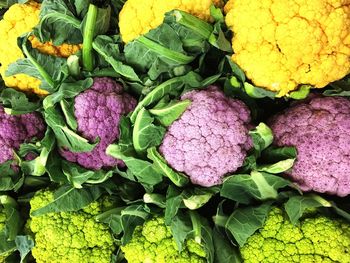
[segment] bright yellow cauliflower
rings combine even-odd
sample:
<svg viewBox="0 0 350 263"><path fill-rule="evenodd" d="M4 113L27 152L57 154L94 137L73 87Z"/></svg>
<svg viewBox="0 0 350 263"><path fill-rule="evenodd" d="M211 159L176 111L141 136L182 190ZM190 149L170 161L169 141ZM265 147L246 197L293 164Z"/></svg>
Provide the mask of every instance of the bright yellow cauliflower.
<svg viewBox="0 0 350 263"><path fill-rule="evenodd" d="M213 3L216 6L223 6L223 0L167 0L169 1L161 0L128 0L123 7L119 16L119 27L122 38L125 43L129 42L155 28L162 24L166 12L176 9L190 13L204 20L208 21L211 19L210 12L210 7Z"/></svg>
<svg viewBox="0 0 350 263"><path fill-rule="evenodd" d="M3 20L0 21L0 69L0 73L5 82L6 86L15 88L27 92L33 92L40 95L46 95L47 92L39 88L41 83L38 79L22 74L14 75L16 76L5 77L5 72L10 64L13 63L19 59L24 57L17 45L17 38L23 34L31 31L39 22L40 4L35 2L31 2L24 4L18 4L12 5L8 11L4 15ZM32 46L41 52L47 54L62 57L67 57L76 52L80 49L80 45L72 45L64 44L60 46L54 46L51 42L43 43L39 42L33 35L30 39Z"/></svg>
<svg viewBox="0 0 350 263"><path fill-rule="evenodd" d="M281 96L285 95L294 90L301 84L309 84L317 88L321 88L332 82L342 78L350 72L350 0L292 0L288 1L272 0L255 0L251 1L239 0L231 0L225 5L226 21L227 25L234 33L232 44L235 53L232 58L244 71L254 84L276 92Z"/></svg>

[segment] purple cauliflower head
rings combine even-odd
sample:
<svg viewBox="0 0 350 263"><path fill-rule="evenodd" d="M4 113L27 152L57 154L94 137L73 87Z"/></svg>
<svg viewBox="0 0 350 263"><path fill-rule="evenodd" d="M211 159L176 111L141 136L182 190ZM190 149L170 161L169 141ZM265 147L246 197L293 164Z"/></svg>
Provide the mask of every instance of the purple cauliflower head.
<svg viewBox="0 0 350 263"><path fill-rule="evenodd" d="M275 136L274 143L278 146L295 146L297 150L297 160L292 169L287 175L298 184L303 191L313 191L341 196L347 196L350 192L350 100L340 97L314 97L307 101L293 105L282 113L275 116L271 119L270 124Z"/></svg>
<svg viewBox="0 0 350 263"><path fill-rule="evenodd" d="M189 99L192 103L186 110L179 119L174 122L169 128L159 149L161 153L172 168L179 172L185 173L190 179L193 184L209 187L215 185L221 184L225 175L236 171L243 164L247 151L252 147L252 142L249 135L250 121L250 111L244 103L236 99L226 97L222 91L216 86L209 86L207 89L188 92L181 97L182 100Z"/></svg>
<svg viewBox="0 0 350 263"><path fill-rule="evenodd" d="M122 116L127 114L133 110L137 103L135 99L128 94L123 92L123 87L111 79L105 77L103 78L95 78L92 87L78 95L75 99L74 111L78 126L77 131L85 138L93 142L98 136L101 140L91 152L76 153L63 149L60 150L60 154L69 161L77 163L83 167L95 170L116 166L124 166L123 162L105 154L107 146L119 138L119 123Z"/></svg>
<svg viewBox="0 0 350 263"><path fill-rule="evenodd" d="M13 151L19 149L21 144L24 143L29 142L35 138L39 140L43 138L45 133L46 127L42 118L39 113L30 113L19 115L10 115L5 112L3 106L0 105L0 164L9 161L13 159Z"/></svg>

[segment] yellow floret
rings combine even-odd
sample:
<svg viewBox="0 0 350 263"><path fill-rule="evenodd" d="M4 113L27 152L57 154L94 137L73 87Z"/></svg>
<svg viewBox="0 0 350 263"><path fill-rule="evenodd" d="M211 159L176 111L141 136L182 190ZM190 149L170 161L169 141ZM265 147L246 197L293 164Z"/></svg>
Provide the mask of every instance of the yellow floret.
<svg viewBox="0 0 350 263"><path fill-rule="evenodd" d="M122 38L125 43L129 42L155 28L162 24L166 12L176 9L190 13L204 20L209 21L211 20L210 11L210 7L213 3L216 6L222 6L223 2L222 0L171 0L167 1L161 0L128 0L123 7L119 16L119 26Z"/></svg>
<svg viewBox="0 0 350 263"><path fill-rule="evenodd" d="M39 22L40 4L35 2L31 2L24 4L18 4L12 5L4 15L3 19L0 22L0 69L0 73L5 82L6 86L18 89L27 92L33 92L40 95L46 95L48 92L39 88L41 83L40 80L24 74L19 74L14 76L6 77L5 72L10 64L24 57L17 45L17 38L23 34L31 31ZM64 44L60 46L54 46L51 42L41 43L33 36L29 39L31 42L33 47L37 49L41 52L50 55L62 57L68 57L78 51L81 47L81 45L72 45Z"/></svg>
<svg viewBox="0 0 350 263"><path fill-rule="evenodd" d="M350 72L350 1L346 0L293 0L289 1L269 0L256 0L252 1L238 0L230 0L225 7L227 25L234 33L232 44L234 52L232 59L240 66L255 85L277 92L281 96L285 95L294 90L301 84L309 84L317 88L321 88L332 82L342 78Z"/></svg>

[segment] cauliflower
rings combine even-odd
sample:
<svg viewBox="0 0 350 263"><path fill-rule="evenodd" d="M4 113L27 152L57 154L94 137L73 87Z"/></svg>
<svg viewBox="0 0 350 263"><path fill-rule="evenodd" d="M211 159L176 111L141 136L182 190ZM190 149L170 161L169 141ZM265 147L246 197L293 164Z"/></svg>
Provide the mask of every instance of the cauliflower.
<svg viewBox="0 0 350 263"><path fill-rule="evenodd" d="M66 262L75 263L87 262L92 263L107 263L111 262L111 257L115 248L112 234L109 231L109 226L96 222L95 216L101 213L106 209L110 208L112 204L106 199L103 198L76 212L68 212L50 213L39 216L31 216L29 222L29 227L34 236L35 242L35 246L32 251L33 256L37 263L43 262L58 263ZM30 200L31 212L43 207L53 201L54 197L53 192L49 190L41 190Z"/></svg>
<svg viewBox="0 0 350 263"><path fill-rule="evenodd" d="M165 225L164 218L160 217L155 217L145 222L143 226L137 226L129 243L124 246L121 246L121 250L124 252L126 260L133 263L143 263L147 262L160 263L206 263L206 253L199 243L192 239L187 240L185 246L181 252L178 251L177 246L169 227Z"/></svg>
<svg viewBox="0 0 350 263"><path fill-rule="evenodd" d="M256 262L284 262L288 263L293 262L329 262L350 263L350 225L344 221L337 219L332 219L316 214L310 214L301 219L300 223L293 225L286 217L281 209L274 207L270 212L264 225L261 229L250 237L247 242L241 249L241 255L245 263Z"/></svg>
<svg viewBox="0 0 350 263"><path fill-rule="evenodd" d="M210 20L210 7L213 3L217 6L223 6L223 0L171 0L167 1L161 0L127 0L122 9L119 15L119 26L121 35L124 42L127 43L135 39L139 36L145 34L151 30L159 26L163 21L165 13L175 9L187 12L207 21Z"/></svg>
<svg viewBox="0 0 350 263"><path fill-rule="evenodd" d="M136 100L129 95L123 92L123 87L119 84L109 78L95 78L93 86L80 94L75 98L74 111L78 126L78 131L82 136L91 141L99 137L100 141L96 147L90 152L75 153L65 149L60 149L60 154L69 161L77 163L85 168L97 170L106 167L110 167L118 165L122 166L123 162L106 155L105 151L107 146L119 138L119 123L122 115L126 114L133 110L136 105Z"/></svg>
<svg viewBox="0 0 350 263"><path fill-rule="evenodd" d="M33 92L40 95L46 95L47 91L42 90L39 88L41 83L39 79L23 74L19 74L14 76L6 77L5 73L9 65L24 57L21 51L17 45L17 38L23 34L31 31L39 22L40 4L33 1L31 1L25 4L13 4L4 15L3 20L0 21L0 40L1 38L0 47L0 73L7 87L11 87L28 92ZM68 57L72 54L76 53L80 48L80 45L71 45L65 44L58 46L54 46L51 42L43 43L39 42L37 38L32 35L29 39L33 47L43 53L50 55L61 57Z"/></svg>
<svg viewBox="0 0 350 263"><path fill-rule="evenodd" d="M21 144L26 142L30 142L33 138L39 139L43 139L46 127L42 118L38 113L30 113L19 115L9 115L5 113L3 106L0 105L0 164L9 161L13 159L13 151L18 150Z"/></svg>
<svg viewBox="0 0 350 263"><path fill-rule="evenodd" d="M288 174L304 191L313 191L344 196L350 194L350 179L349 175L350 165L350 100L340 97L316 97L302 103L296 104L285 111L275 116L270 123L275 136L274 143L278 146L295 146L297 150L297 160L292 169Z"/></svg>
<svg viewBox="0 0 350 263"><path fill-rule="evenodd" d="M228 173L235 172L243 163L247 152L251 147L252 143L249 135L250 121L250 111L240 100L225 97L224 93L215 86L211 86L204 90L188 92L181 97L182 101L188 99L193 102L186 110L179 119L174 122L168 129L161 144L159 149L169 165L177 171L186 173L189 177L192 183L207 187L215 185L221 184L224 176Z"/></svg>
<svg viewBox="0 0 350 263"><path fill-rule="evenodd" d="M350 7L348 1L338 0L296 0L290 1L268 0L256 0L252 1L238 0L230 0L225 7L227 25L234 33L232 44L234 52L232 59L240 66L255 85L263 87L269 90L278 92L280 96L284 95L296 89L299 84L309 84L317 88L321 88L334 81L342 78L349 73L350 63Z"/></svg>

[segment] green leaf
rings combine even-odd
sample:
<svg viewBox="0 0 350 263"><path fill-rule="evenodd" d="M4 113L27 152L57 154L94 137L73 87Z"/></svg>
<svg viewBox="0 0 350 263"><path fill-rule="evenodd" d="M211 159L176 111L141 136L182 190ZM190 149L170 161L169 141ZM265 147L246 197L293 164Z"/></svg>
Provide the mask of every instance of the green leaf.
<svg viewBox="0 0 350 263"><path fill-rule="evenodd" d="M58 90L54 93L46 97L43 102L44 108L45 109L46 109L53 106L57 103L64 99L69 99L74 98L79 94L88 89L93 85L93 79L91 78L86 78L88 79L73 82L73 83L69 82L65 82L61 84Z"/></svg>
<svg viewBox="0 0 350 263"><path fill-rule="evenodd" d="M135 157L136 153L129 149L125 149L121 146L112 144L107 147L106 152L109 155L115 158L122 160L130 171L138 180L141 183L153 186L161 182L163 178L161 174L156 171L153 167L152 163Z"/></svg>
<svg viewBox="0 0 350 263"><path fill-rule="evenodd" d="M147 204L154 204L161 208L165 208L166 206L166 200L165 196L161 195L162 194L152 193L145 193L143 197L143 201Z"/></svg>
<svg viewBox="0 0 350 263"><path fill-rule="evenodd" d="M74 131L76 131L78 127L78 125L77 121L75 117L74 110L74 100L68 100L64 99L60 101L60 104L63 115L64 113L65 120L70 129L71 129Z"/></svg>
<svg viewBox="0 0 350 263"><path fill-rule="evenodd" d="M186 189L183 193L183 202L186 207L191 210L195 210L200 208L204 206L214 195L220 191L220 187L213 187L209 188L194 188L190 190Z"/></svg>
<svg viewBox="0 0 350 263"><path fill-rule="evenodd" d="M273 140L273 135L272 131L266 124L262 123L261 123L253 130L249 131L249 133L253 141L253 144L254 148L257 152L257 156L259 156L262 151L272 144Z"/></svg>
<svg viewBox="0 0 350 263"><path fill-rule="evenodd" d="M19 187L20 187L23 182L21 182L22 176L16 172L15 171L12 167L13 162L11 161L6 161L8 162L1 163L0 166L0 191L7 191L14 190Z"/></svg>
<svg viewBox="0 0 350 263"><path fill-rule="evenodd" d="M160 145L163 139L166 129L163 127L154 125L154 119L144 107L139 112L135 120L133 131L133 142L134 148L138 154L144 153L148 148Z"/></svg>
<svg viewBox="0 0 350 263"><path fill-rule="evenodd" d="M191 103L190 99L177 102L175 101L170 102L169 104L162 107L156 107L152 109L149 110L150 113L155 116L158 121L164 126L167 127L169 126L183 114L187 108Z"/></svg>
<svg viewBox="0 0 350 263"><path fill-rule="evenodd" d="M113 173L113 171L109 171L99 170L95 171L86 169L76 164L64 161L62 161L62 171L72 185L76 188L83 188L82 184L87 183L101 183L112 177Z"/></svg>
<svg viewBox="0 0 350 263"><path fill-rule="evenodd" d="M289 94L289 97L293 99L300 100L307 98L310 92L310 89L313 87L309 85L303 85L296 91L294 91Z"/></svg>
<svg viewBox="0 0 350 263"><path fill-rule="evenodd" d="M18 115L16 114L21 114L30 113L39 109L41 105L40 106L40 101L32 102L31 102L25 94L14 89L10 88L6 88L1 92L0 99L4 107L7 114Z"/></svg>
<svg viewBox="0 0 350 263"><path fill-rule="evenodd" d="M192 223L187 213L187 217L185 213L178 213L177 215L172 218L170 226L171 231L175 241L177 245L178 251L182 251L185 241L193 230Z"/></svg>
<svg viewBox="0 0 350 263"><path fill-rule="evenodd" d="M277 174L285 172L289 170L293 167L295 160L296 159L287 159L278 162L274 164L266 165L262 165L257 167L257 171L269 173L273 174Z"/></svg>
<svg viewBox="0 0 350 263"><path fill-rule="evenodd" d="M246 79L244 72L235 62L233 62L230 56L226 56L226 58L231 68L234 75L238 78L240 82L245 83Z"/></svg>
<svg viewBox="0 0 350 263"><path fill-rule="evenodd" d="M178 214L179 210L182 206L183 196L180 190L175 187L172 185L170 185L167 190L166 199L165 220L166 225L170 225L175 216Z"/></svg>
<svg viewBox="0 0 350 263"><path fill-rule="evenodd" d="M151 105L154 103L156 103L162 98L166 95L170 93L174 90L178 90L183 87L184 83L183 78L179 77L177 77L164 82L158 86L146 95L144 99L140 101L132 113L130 117L132 123L135 123L136 118L138 114L141 109Z"/></svg>
<svg viewBox="0 0 350 263"><path fill-rule="evenodd" d="M324 199L317 195L311 194L313 195L301 196L294 196L290 198L289 199L285 204L285 210L292 224L296 224L306 211L309 210L320 207L332 207L332 204Z"/></svg>
<svg viewBox="0 0 350 263"><path fill-rule="evenodd" d="M57 106L55 107L50 107L46 109L44 114L45 116L46 123L51 127L54 132L56 136L57 142L59 147L67 149L73 152L88 152L92 151L99 142L98 138L92 145L91 143L86 139L77 134L70 129L66 124L64 119L59 112Z"/></svg>
<svg viewBox="0 0 350 263"><path fill-rule="evenodd" d="M133 68L123 62L124 58L120 51L121 40L119 36L107 36L101 35L103 36L97 36L92 44L95 51L107 62L112 66L114 70L118 75L122 76L131 81L141 82L138 76L135 72Z"/></svg>
<svg viewBox="0 0 350 263"><path fill-rule="evenodd" d="M247 94L251 97L256 99L267 98L265 97L271 98L275 98L276 94L275 92L269 91L262 88L257 87L252 85L252 84L245 82L244 84L244 88Z"/></svg>
<svg viewBox="0 0 350 263"><path fill-rule="evenodd" d="M235 263L243 263L243 261L240 256L240 254L238 248L233 245L224 235L219 232L217 228L214 228L213 235L213 242L215 249L215 257L214 262L217 263L228 263L226 262Z"/></svg>
<svg viewBox="0 0 350 263"><path fill-rule="evenodd" d="M223 183L222 188L220 192L221 196L241 203L248 204L255 200L259 200L276 199L278 196L278 190L292 184L290 182L278 176L266 173L262 173L254 171L250 175L240 174L231 176L225 179Z"/></svg>
<svg viewBox="0 0 350 263"><path fill-rule="evenodd" d="M268 163L272 163L277 162L281 160L291 159L295 159L297 156L297 151L295 147L276 147L273 146L269 147L262 152L262 158Z"/></svg>
<svg viewBox="0 0 350 263"><path fill-rule="evenodd" d="M34 247L34 240L29 236L24 236L20 235L22 236L17 236L15 240L16 248L19 251L21 260L20 263L26 262L25 261L26 256L31 252L31 251Z"/></svg>
<svg viewBox="0 0 350 263"><path fill-rule="evenodd" d="M38 37L41 42L53 41L54 45L60 45L64 43L77 44L82 43L82 34L80 29L81 23L81 17L76 17L76 11L74 5L71 4L72 1L58 0L44 0L41 6L40 17L40 22L34 31L36 37ZM83 3L88 6L88 1L76 1L74 2ZM81 5L78 9L82 10Z"/></svg>
<svg viewBox="0 0 350 263"><path fill-rule="evenodd" d="M68 185L64 185L57 189L54 193L54 200L45 206L40 208L36 210L31 213L32 216L39 216L47 213L56 212L60 212L77 211L88 205L99 198L103 194L99 186L88 186L84 188L78 189L72 186Z"/></svg>
<svg viewBox="0 0 350 263"><path fill-rule="evenodd" d="M153 147L147 149L147 157L153 161L153 165L154 169L158 171L164 176L168 177L176 186L181 187L182 187L189 183L189 180L187 176L179 172L176 172L171 168L167 165L166 161L159 153L155 147Z"/></svg>
<svg viewBox="0 0 350 263"><path fill-rule="evenodd" d="M245 244L248 238L264 225L266 219L271 208L271 202L267 202L257 207L253 207L239 208L234 211L229 217L226 223L225 227L233 236L241 248Z"/></svg>

